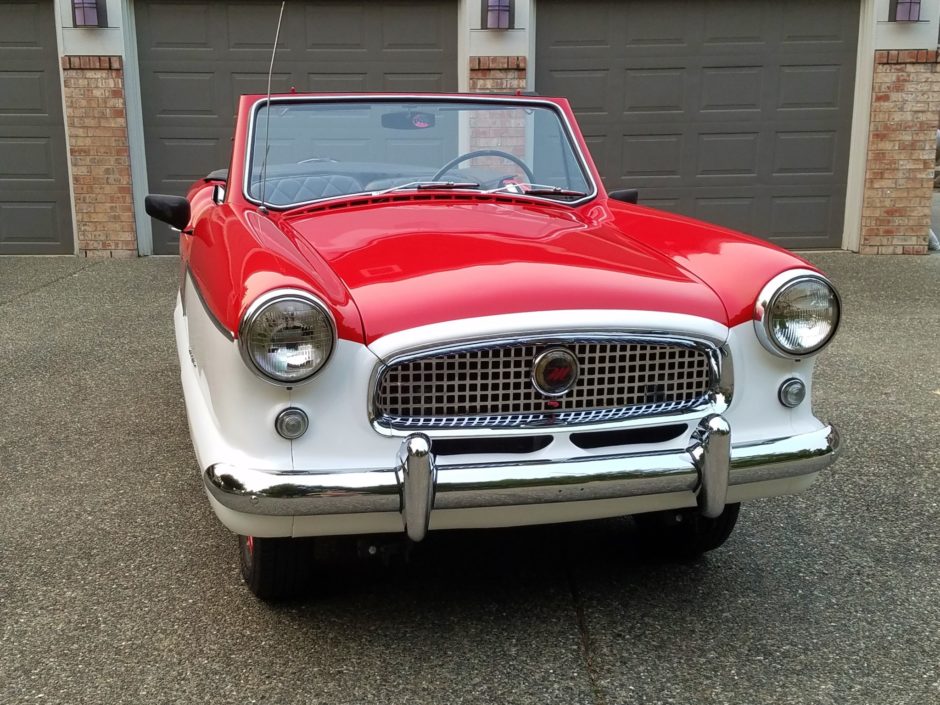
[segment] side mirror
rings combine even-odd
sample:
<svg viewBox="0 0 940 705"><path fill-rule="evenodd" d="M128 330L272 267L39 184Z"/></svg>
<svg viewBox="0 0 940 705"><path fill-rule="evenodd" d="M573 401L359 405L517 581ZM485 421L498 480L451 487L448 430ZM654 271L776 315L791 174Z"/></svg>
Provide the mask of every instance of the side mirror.
<svg viewBox="0 0 940 705"><path fill-rule="evenodd" d="M172 195L151 194L145 197L145 210L148 215L169 225L177 230L182 231L188 225L191 215L189 202L186 198Z"/></svg>
<svg viewBox="0 0 940 705"><path fill-rule="evenodd" d="M608 194L609 198L627 203L636 204L638 203L638 189L623 189L609 192Z"/></svg>

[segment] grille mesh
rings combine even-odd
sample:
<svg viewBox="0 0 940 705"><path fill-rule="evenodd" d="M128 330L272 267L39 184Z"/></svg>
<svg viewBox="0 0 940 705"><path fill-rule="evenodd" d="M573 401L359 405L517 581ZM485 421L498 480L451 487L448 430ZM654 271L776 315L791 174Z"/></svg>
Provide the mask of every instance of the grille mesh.
<svg viewBox="0 0 940 705"><path fill-rule="evenodd" d="M614 341L576 341L564 343L525 343L439 354L394 364L381 374L375 396L378 419L393 427L420 428L522 426L551 420L554 424L573 424L615 420L680 410L700 404L712 384L708 356L700 349L678 345ZM576 356L581 371L573 388L562 397L549 400L534 388L531 377L534 360L542 351L561 346Z"/></svg>

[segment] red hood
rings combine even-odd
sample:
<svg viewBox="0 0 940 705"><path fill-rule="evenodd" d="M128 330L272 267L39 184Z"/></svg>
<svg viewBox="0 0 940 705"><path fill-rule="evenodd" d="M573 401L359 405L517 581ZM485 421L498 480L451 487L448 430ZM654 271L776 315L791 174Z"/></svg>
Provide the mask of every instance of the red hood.
<svg viewBox="0 0 940 705"><path fill-rule="evenodd" d="M711 289L674 262L629 239L611 225L592 223L578 212L563 208L534 206L508 202L478 202L392 203L290 217L285 229L303 251L312 246L347 286L362 317L367 343L399 330L448 320L509 313L573 309L637 309L696 315L727 324L727 316L721 301Z"/></svg>

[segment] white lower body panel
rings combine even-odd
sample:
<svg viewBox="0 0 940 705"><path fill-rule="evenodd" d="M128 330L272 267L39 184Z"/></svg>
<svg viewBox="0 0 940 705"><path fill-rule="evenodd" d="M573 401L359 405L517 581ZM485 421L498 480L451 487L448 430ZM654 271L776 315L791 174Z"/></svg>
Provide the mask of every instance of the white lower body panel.
<svg viewBox="0 0 940 705"><path fill-rule="evenodd" d="M340 339L328 366L309 383L290 389L265 382L246 370L236 343L216 328L193 287L188 285L174 315L182 382L191 434L211 505L223 524L236 533L263 537L391 533L404 532L402 475L398 456L404 435L378 433L366 412L371 374L379 360L406 345L422 345L472 328L478 336L488 323L482 318L470 326L458 322L394 334L369 346ZM516 526L567 522L701 506L703 475L691 451L697 419L678 418L690 426L684 435L664 444L583 450L570 443L570 429L539 429L555 438L548 448L522 456L493 455L451 456L436 470L437 499L428 505L426 528L433 530ZM725 502L729 503L804 491L838 453L838 434L813 416L808 402L793 410L779 404L775 394L782 381L797 376L811 389L812 360L796 361L773 357L760 347L750 322L730 330L686 317L670 322L685 333L724 339L734 361L735 390L730 405L720 411L731 429ZM301 407L312 420L309 432L291 443L275 434L274 419L282 409ZM636 312L592 312L595 328L606 322L617 329L629 328ZM633 428L676 422L675 418L632 419L621 426ZM507 330L523 321L495 317ZM572 326L580 323L579 312L567 312ZM475 433L464 428L453 435L467 439ZM527 433L522 429L499 432L514 435Z"/></svg>

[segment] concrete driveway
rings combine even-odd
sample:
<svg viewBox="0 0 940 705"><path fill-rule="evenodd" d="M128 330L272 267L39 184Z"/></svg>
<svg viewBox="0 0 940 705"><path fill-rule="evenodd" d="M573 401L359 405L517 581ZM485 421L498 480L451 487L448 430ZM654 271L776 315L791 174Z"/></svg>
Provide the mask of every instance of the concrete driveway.
<svg viewBox="0 0 940 705"><path fill-rule="evenodd" d="M530 529L434 535L406 566L368 564L342 551L324 563L324 589L307 602L273 608L257 601L239 581L234 538L215 520L200 488L184 415L170 321L179 262L173 259L95 262L75 259L0 258L0 703L541 703L696 703L845 703L932 705L940 699L940 256L866 258L838 253L813 255L841 287L846 309L843 331L818 365L817 410L841 426L847 446L843 458L809 494L747 503L732 540L697 564L670 564L644 560L629 520Z"/></svg>

